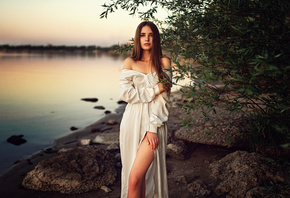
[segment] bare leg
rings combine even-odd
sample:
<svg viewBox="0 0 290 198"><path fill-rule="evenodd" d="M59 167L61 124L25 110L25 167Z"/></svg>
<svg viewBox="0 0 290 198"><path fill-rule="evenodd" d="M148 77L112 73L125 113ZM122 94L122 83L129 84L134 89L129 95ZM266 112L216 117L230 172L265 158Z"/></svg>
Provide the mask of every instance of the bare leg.
<svg viewBox="0 0 290 198"><path fill-rule="evenodd" d="M145 141L143 141L147 138L145 137L140 145L136 155L136 157L131 170L129 177L129 179L128 198L140 198L144 196L145 197L145 186L145 175L148 169L154 158L154 151L152 151L151 146L146 144L148 143Z"/></svg>

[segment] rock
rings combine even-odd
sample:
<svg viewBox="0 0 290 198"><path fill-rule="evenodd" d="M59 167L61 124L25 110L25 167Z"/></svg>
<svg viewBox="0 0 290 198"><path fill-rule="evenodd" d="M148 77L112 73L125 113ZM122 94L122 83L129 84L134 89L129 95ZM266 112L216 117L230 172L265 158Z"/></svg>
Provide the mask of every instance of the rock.
<svg viewBox="0 0 290 198"><path fill-rule="evenodd" d="M118 124L118 122L114 120L108 120L107 124L110 125L114 125Z"/></svg>
<svg viewBox="0 0 290 198"><path fill-rule="evenodd" d="M263 187L257 187L250 189L246 194L245 198L272 198L276 197L282 198L286 198L288 197L281 195L279 192L279 195L277 194L272 193L271 191Z"/></svg>
<svg viewBox="0 0 290 198"><path fill-rule="evenodd" d="M205 197L210 195L211 191L212 190L209 190L207 186L200 180L197 180L187 185L187 188L190 193L191 191L192 196L195 197Z"/></svg>
<svg viewBox="0 0 290 198"><path fill-rule="evenodd" d="M98 128L92 128L91 131L91 133L101 132L102 131Z"/></svg>
<svg viewBox="0 0 290 198"><path fill-rule="evenodd" d="M186 159L187 148L185 144L181 139L180 141L178 141L171 143L167 145L167 149L166 154L172 158L182 160Z"/></svg>
<svg viewBox="0 0 290 198"><path fill-rule="evenodd" d="M187 180L185 176L183 174L182 176L178 176L175 178L175 182L183 184L187 184Z"/></svg>
<svg viewBox="0 0 290 198"><path fill-rule="evenodd" d="M127 102L120 100L116 103L121 104L127 104Z"/></svg>
<svg viewBox="0 0 290 198"><path fill-rule="evenodd" d="M17 164L22 161L18 160L16 161L12 164Z"/></svg>
<svg viewBox="0 0 290 198"><path fill-rule="evenodd" d="M116 161L121 161L121 157L120 153L116 153L118 154L115 154L115 157Z"/></svg>
<svg viewBox="0 0 290 198"><path fill-rule="evenodd" d="M220 182L215 189L215 193L220 196L233 197L244 197L251 192L250 190L257 187L264 185L265 182L269 181L286 183L290 181L289 173L280 166L280 165L267 161L263 156L256 153L249 153L245 151L236 151L236 152L229 154L220 160L212 163L209 166L212 171L212 175L217 178Z"/></svg>
<svg viewBox="0 0 290 198"><path fill-rule="evenodd" d="M97 102L99 100L96 98L82 98L81 100L88 102Z"/></svg>
<svg viewBox="0 0 290 198"><path fill-rule="evenodd" d="M73 126L69 129L72 131L78 130L78 128Z"/></svg>
<svg viewBox="0 0 290 198"><path fill-rule="evenodd" d="M26 159L27 164L29 165L33 165L33 164L30 159Z"/></svg>
<svg viewBox="0 0 290 198"><path fill-rule="evenodd" d="M77 194L86 192L100 188L102 186L106 186L112 184L116 181L117 172L114 165L115 163L114 159L108 151L101 150L94 146L85 146L83 147L78 147L72 150L62 153L60 153L56 156L39 162L35 169L28 173L22 182L22 186L28 189L43 191L58 191L65 194Z"/></svg>
<svg viewBox="0 0 290 198"><path fill-rule="evenodd" d="M109 126L106 126L102 128L101 127L100 132L103 132L108 130L111 130L113 128Z"/></svg>
<svg viewBox="0 0 290 198"><path fill-rule="evenodd" d="M191 142L202 144L222 146L226 147L241 146L245 144L246 139L241 136L247 132L246 126L249 121L243 118L243 114L234 114L230 115L225 119L223 119L223 116L216 114L209 116L209 120L205 122L205 121L201 119L196 115L196 123L192 127L188 129L189 128L182 127L174 133L175 138Z"/></svg>
<svg viewBox="0 0 290 198"><path fill-rule="evenodd" d="M58 150L58 153L64 153L73 149L74 148L62 148Z"/></svg>
<svg viewBox="0 0 290 198"><path fill-rule="evenodd" d="M106 108L103 106L95 106L94 108L96 109L103 110Z"/></svg>
<svg viewBox="0 0 290 198"><path fill-rule="evenodd" d="M48 148L44 150L44 153L48 154L52 154L57 152L58 151L51 148Z"/></svg>
<svg viewBox="0 0 290 198"><path fill-rule="evenodd" d="M92 140L92 143L103 144L118 144L119 142L119 132L111 132L109 133L101 133L101 134L96 136L96 138Z"/></svg>
<svg viewBox="0 0 290 198"><path fill-rule="evenodd" d="M104 112L106 114L110 114L112 112L108 110Z"/></svg>
<svg viewBox="0 0 290 198"><path fill-rule="evenodd" d="M89 145L91 140L89 139L83 139L79 141L78 144L78 145L83 146Z"/></svg>
<svg viewBox="0 0 290 198"><path fill-rule="evenodd" d="M110 144L106 149L106 150L111 151L119 150L119 145L116 143L112 143L114 144Z"/></svg>
<svg viewBox="0 0 290 198"><path fill-rule="evenodd" d="M99 188L107 193L111 192L112 191L109 187L105 186L101 186L101 188Z"/></svg>
<svg viewBox="0 0 290 198"><path fill-rule="evenodd" d="M7 143L8 142L17 146L18 146L27 142L27 140L22 137L25 135L13 135L7 139Z"/></svg>

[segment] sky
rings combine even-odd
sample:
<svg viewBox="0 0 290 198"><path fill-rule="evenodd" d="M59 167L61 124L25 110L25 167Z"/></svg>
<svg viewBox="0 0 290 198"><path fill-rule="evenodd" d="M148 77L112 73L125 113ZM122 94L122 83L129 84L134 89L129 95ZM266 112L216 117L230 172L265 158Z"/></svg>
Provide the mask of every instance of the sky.
<svg viewBox="0 0 290 198"><path fill-rule="evenodd" d="M107 19L100 19L100 15L104 10L102 6L105 2L110 2L110 0L0 0L0 45L4 44L17 45L27 44L36 45L86 45L109 46L119 43L121 44L129 41L134 35L136 28L141 21L137 16L130 16L128 12L119 9L115 13L109 14ZM166 11L158 11L158 17L164 18L166 15Z"/></svg>

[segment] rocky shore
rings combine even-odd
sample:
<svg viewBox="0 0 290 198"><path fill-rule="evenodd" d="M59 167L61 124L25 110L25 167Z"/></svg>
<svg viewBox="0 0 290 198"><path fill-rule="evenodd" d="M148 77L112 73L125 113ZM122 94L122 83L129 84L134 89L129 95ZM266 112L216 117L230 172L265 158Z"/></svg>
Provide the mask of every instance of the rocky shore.
<svg viewBox="0 0 290 198"><path fill-rule="evenodd" d="M189 129L178 126L185 114L182 110L175 106L175 102L183 102L182 96L176 92L172 96L172 104L168 125L167 167L169 191L169 196L173 198L178 197L186 198L193 197L206 197L210 198L223 197L244 197L248 198L255 197L288 197L290 193L289 186L289 165L282 165L267 159L260 154L248 152L244 147L245 143L241 137L244 132L243 127L247 121L241 114L232 115L228 120L224 120L219 116L213 115L206 121L198 118L200 112L195 112L196 125ZM53 198L68 197L88 198L93 197L115 198L120 197L120 176L121 166L119 150L119 126L125 106L121 103L116 112L108 114L101 119L82 129L77 130L66 136L56 140L51 148L44 149L34 154L28 159L20 161L0 177L0 197L11 197L16 198L31 197Z"/></svg>

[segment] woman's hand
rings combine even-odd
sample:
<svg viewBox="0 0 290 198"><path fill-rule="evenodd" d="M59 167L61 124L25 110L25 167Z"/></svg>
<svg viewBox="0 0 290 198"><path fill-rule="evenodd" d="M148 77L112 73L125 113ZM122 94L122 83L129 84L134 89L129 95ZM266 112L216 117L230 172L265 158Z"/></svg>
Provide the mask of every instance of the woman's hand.
<svg viewBox="0 0 290 198"><path fill-rule="evenodd" d="M154 151L157 147L159 143L158 135L155 133L147 131L146 138L147 144L151 146L152 151Z"/></svg>
<svg viewBox="0 0 290 198"><path fill-rule="evenodd" d="M165 83L167 84L162 83L158 83L158 85L160 93L165 92L163 91L168 92L169 92L172 86L170 83Z"/></svg>
<svg viewBox="0 0 290 198"><path fill-rule="evenodd" d="M159 80L162 82L158 83L158 85L160 93L165 92L163 91L167 92L170 92L170 90L172 86L171 82L170 84L170 79L167 74L163 72L159 78Z"/></svg>

